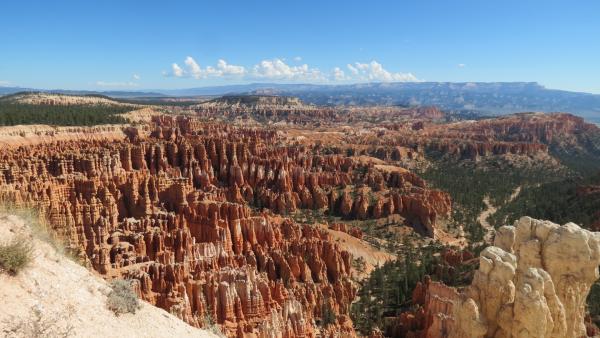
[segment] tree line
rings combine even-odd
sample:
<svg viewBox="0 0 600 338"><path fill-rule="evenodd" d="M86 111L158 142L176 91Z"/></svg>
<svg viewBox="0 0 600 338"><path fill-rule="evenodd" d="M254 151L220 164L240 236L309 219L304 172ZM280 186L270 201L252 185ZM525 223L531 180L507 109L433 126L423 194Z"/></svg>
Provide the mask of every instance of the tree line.
<svg viewBox="0 0 600 338"><path fill-rule="evenodd" d="M75 105L61 106L49 105L27 104L19 104L4 102L0 102L0 125L5 126L37 124L41 124L67 126L89 126L101 124L114 124L127 123L126 119L119 115L132 110L132 107L123 106L95 105L97 106L83 105Z"/></svg>

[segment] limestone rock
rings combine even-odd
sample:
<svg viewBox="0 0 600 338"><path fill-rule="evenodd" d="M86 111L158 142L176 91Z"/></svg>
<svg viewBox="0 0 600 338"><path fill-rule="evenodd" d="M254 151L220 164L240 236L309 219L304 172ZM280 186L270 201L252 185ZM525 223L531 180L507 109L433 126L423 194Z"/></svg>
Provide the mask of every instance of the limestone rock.
<svg viewBox="0 0 600 338"><path fill-rule="evenodd" d="M475 337L526 337L547 338L586 337L586 328L584 323L586 299L591 286L598 278L598 266L600 262L600 234L591 232L571 223L560 226L550 222L523 217L512 226L501 227L496 235L494 246L486 248L481 254L479 270L475 274L472 284L460 300L455 303L453 311L457 329L449 336L458 338Z"/></svg>

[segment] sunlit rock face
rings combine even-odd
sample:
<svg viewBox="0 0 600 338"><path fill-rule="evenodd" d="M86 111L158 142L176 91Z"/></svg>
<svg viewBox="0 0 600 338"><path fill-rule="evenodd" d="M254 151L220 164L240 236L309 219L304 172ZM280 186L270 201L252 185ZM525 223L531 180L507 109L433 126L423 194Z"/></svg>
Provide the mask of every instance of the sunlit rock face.
<svg viewBox="0 0 600 338"><path fill-rule="evenodd" d="M600 262L600 234L588 231L570 222L562 226L546 221L540 221L524 216L512 226L504 226L497 231L494 244L483 251L480 258L480 268L475 274L472 284L454 305L455 329L450 336L459 338L474 337L527 337L546 338L585 337L586 333L584 322L586 299L592 285L598 278L598 266Z"/></svg>
<svg viewBox="0 0 600 338"><path fill-rule="evenodd" d="M451 201L447 194L427 188L422 179L408 171L386 172L343 155L323 155L308 145L288 146L277 132L259 128L242 128L216 123L201 123L193 119L159 116L152 125L126 129L120 139L69 139L35 144L13 145L3 151L0 160L0 198L17 204L38 206L56 230L67 238L96 271L108 278L120 277L137 280L136 288L142 298L176 315L192 325L203 326L209 316L230 336L259 335L271 337L311 337L318 334L324 311L332 311L337 320L323 333L355 335L348 312L357 289L350 279L352 257L333 240L326 230L293 221L284 217L297 210L312 209L335 213L348 218L368 219L398 214L425 228L430 236L435 236L436 221L450 213ZM359 238L362 234L355 229L347 229ZM365 190L357 192L352 187L361 185Z"/></svg>
<svg viewBox="0 0 600 338"><path fill-rule="evenodd" d="M136 290L142 298L176 315L194 326L204 326L207 317L220 325L228 336L311 337L316 335L324 309L334 312L336 320L332 330L350 336L355 334L347 311L356 291L350 280L352 256L337 244L324 229L296 223L277 214L291 212L298 203L299 181L304 181L317 207L329 204L319 190L331 184L341 184L347 174L335 172L339 160L326 158L324 163L312 165L316 158L285 147L271 147L277 134L262 130L232 129L224 125L196 125L190 121L165 120L148 132L135 132L130 139L65 141L15 147L3 151L0 160L0 198L21 205L39 206L54 228L66 237L73 248L78 249L94 269L107 278L122 277L136 280ZM266 207L262 211L252 210L250 205ZM333 169L315 171L329 164Z"/></svg>

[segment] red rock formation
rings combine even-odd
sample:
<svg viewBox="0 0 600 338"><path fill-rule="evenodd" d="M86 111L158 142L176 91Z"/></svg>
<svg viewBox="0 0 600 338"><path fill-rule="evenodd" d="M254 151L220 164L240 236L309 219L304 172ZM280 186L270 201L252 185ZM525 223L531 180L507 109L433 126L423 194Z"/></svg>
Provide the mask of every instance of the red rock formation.
<svg viewBox="0 0 600 338"><path fill-rule="evenodd" d="M329 229L331 229L337 231L348 233L350 235L359 239L362 239L363 235L362 231L358 228L353 226L350 226L344 223L331 223L333 224L329 224Z"/></svg>
<svg viewBox="0 0 600 338"><path fill-rule="evenodd" d="M9 149L0 156L0 198L20 204L38 205L56 229L68 239L72 247L81 251L97 271L109 278L120 276L137 280L137 290L142 298L175 314L192 325L201 326L206 315L210 314L229 336L260 334L291 337L314 337L320 328L316 326L323 304L330 304L338 319L334 330L350 336L354 334L347 310L355 295L355 287L350 283L351 255L340 249L327 232L251 210L247 204L259 204L284 215L300 206L299 192L308 188L311 208L325 208L330 205L324 188L349 183L349 176L340 170L343 158L311 156L297 149L273 147L275 133L263 130L237 129L221 125L206 125L200 130L185 119L175 120L161 116L152 137L105 142L99 141L64 142Z"/></svg>
<svg viewBox="0 0 600 338"><path fill-rule="evenodd" d="M412 298L412 302L417 307L415 311L403 312L400 316L387 319L385 337L435 338L446 337L452 331L455 324L452 315L453 307L453 303L458 299L459 295L456 289L447 286L442 283L431 281L429 277L426 277L423 283L419 282L413 291Z"/></svg>

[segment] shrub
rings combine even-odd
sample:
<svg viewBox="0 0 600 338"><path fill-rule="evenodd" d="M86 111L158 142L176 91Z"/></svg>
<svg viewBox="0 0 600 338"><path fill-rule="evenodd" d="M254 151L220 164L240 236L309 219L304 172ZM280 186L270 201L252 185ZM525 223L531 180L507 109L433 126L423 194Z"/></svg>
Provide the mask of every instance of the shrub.
<svg viewBox="0 0 600 338"><path fill-rule="evenodd" d="M209 310L204 316L202 319L202 328L214 334L219 337L226 337L223 333L220 328L215 322L212 317L210 307Z"/></svg>
<svg viewBox="0 0 600 338"><path fill-rule="evenodd" d="M108 296L107 303L108 308L112 311L117 315L127 313L135 313L140 306L139 301L136 294L132 288L130 281L118 279L112 281L110 285L112 289Z"/></svg>
<svg viewBox="0 0 600 338"><path fill-rule="evenodd" d="M364 272L366 268L366 262L364 258L362 257L357 257L359 258L354 259L352 263L353 268L358 272Z"/></svg>
<svg viewBox="0 0 600 338"><path fill-rule="evenodd" d="M32 259L32 248L25 237L18 237L6 244L0 244L0 270L4 270L11 274L16 274L29 264Z"/></svg>
<svg viewBox="0 0 600 338"><path fill-rule="evenodd" d="M337 321L336 315L335 313L329 304L323 304L322 309L322 325L323 327L327 327L336 323Z"/></svg>

